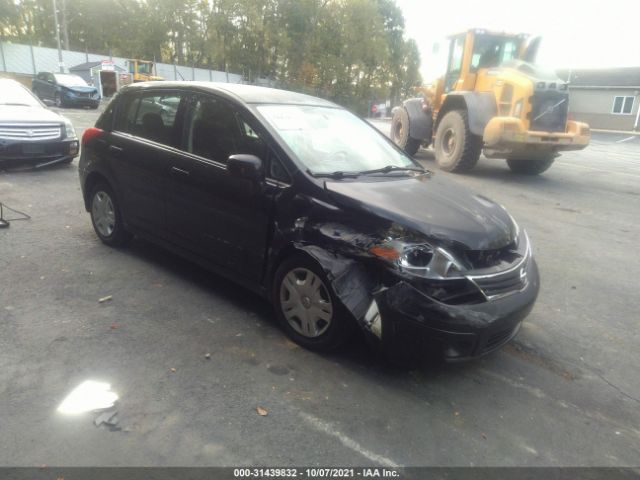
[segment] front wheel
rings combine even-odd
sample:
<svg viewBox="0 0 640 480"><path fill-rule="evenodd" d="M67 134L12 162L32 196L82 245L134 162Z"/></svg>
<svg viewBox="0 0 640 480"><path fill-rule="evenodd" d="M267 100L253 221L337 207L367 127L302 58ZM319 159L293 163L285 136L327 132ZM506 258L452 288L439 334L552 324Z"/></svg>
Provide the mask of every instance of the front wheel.
<svg viewBox="0 0 640 480"><path fill-rule="evenodd" d="M439 167L443 170L451 172L461 172L470 170L475 166L478 161L483 145L481 137L475 135L470 131L467 112L464 110L454 110L445 114L438 125L436 134L434 147L436 159Z"/></svg>
<svg viewBox="0 0 640 480"><path fill-rule="evenodd" d="M99 183L92 189L91 198L90 213L93 226L96 233L102 242L110 246L122 246L130 240L131 234L125 229L122 217L116 197L110 186L105 183Z"/></svg>
<svg viewBox="0 0 640 480"><path fill-rule="evenodd" d="M57 91L54 95L54 105L59 108L60 108L64 105L62 105L62 101L59 93Z"/></svg>
<svg viewBox="0 0 640 480"><path fill-rule="evenodd" d="M413 138L409 135L409 116L407 111L404 107L400 107L394 112L391 125L391 137L395 144L403 150L410 156L414 156L420 148L421 140Z"/></svg>
<svg viewBox="0 0 640 480"><path fill-rule="evenodd" d="M546 157L544 158L532 159L528 160L522 159L507 159L507 163L509 167L514 173L530 175L537 175L549 169L554 162L555 157Z"/></svg>
<svg viewBox="0 0 640 480"><path fill-rule="evenodd" d="M328 351L336 348L345 342L350 336L354 323L336 297L324 272L316 262L303 255L295 255L282 263L277 270L274 278L272 298L276 314L287 335L298 344L308 349L318 351Z"/></svg>

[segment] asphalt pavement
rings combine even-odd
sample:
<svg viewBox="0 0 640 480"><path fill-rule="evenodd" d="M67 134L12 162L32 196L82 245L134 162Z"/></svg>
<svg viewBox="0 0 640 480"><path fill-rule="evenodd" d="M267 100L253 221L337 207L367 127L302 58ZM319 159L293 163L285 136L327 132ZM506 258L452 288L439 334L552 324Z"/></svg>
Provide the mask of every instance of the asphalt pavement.
<svg viewBox="0 0 640 480"><path fill-rule="evenodd" d="M513 175L503 161L482 158L474 171L460 176L438 171L430 149L417 154L423 165L505 205L530 236L543 281L539 299L514 342L499 352L478 361L452 365L429 363L408 371L392 367L371 353L358 336L339 352L323 356L309 352L288 341L277 326L268 305L246 290L139 239L123 250L106 247L97 240L81 199L76 160L70 165L31 171L0 172L0 202L31 215L31 220L15 220L0 235L0 401L1 408L0 465L25 466L54 465L76 466L235 465L637 466L640 462L640 350L638 300L640 217L640 138L596 133L588 150L564 154L548 172L536 177ZM106 382L117 395L117 423L95 426L95 414L61 414L57 409L73 388L88 380ZM63 110L80 132L95 122L96 111ZM375 122L385 132L389 123Z"/></svg>

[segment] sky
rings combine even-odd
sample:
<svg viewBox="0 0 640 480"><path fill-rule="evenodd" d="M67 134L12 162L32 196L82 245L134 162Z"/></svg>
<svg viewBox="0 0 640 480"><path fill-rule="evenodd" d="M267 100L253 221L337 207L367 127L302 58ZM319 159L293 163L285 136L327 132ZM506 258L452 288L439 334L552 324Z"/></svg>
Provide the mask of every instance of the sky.
<svg viewBox="0 0 640 480"><path fill-rule="evenodd" d="M402 9L406 24L406 36L417 41L422 61L421 72L426 82L433 80L445 71L447 46L445 36L472 28L479 28L516 33L526 33L543 36L537 63L550 68L602 68L640 66L640 0L511 0L459 0L453 1L421 0L396 0L396 4ZM440 47L434 49L436 42Z"/></svg>

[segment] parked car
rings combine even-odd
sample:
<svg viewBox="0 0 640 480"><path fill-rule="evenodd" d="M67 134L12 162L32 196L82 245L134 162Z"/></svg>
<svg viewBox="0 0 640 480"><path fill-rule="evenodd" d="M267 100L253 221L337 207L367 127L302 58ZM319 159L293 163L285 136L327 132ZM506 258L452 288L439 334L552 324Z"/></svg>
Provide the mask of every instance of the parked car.
<svg viewBox="0 0 640 480"><path fill-rule="evenodd" d="M67 74L44 72L39 72L33 80L32 85L32 90L41 100L50 100L58 107L69 107L73 106L86 107L97 109L100 103L100 95L97 88L89 85L79 76L71 74Z"/></svg>
<svg viewBox="0 0 640 480"><path fill-rule="evenodd" d="M27 163L37 166L42 166L57 163L69 163L78 155L79 143L73 126L69 120L48 108L24 86L18 82L10 79L0 79L0 167L18 163L22 164Z"/></svg>
<svg viewBox="0 0 640 480"><path fill-rule="evenodd" d="M527 235L502 206L421 167L369 124L333 103L303 94L244 85L186 82L154 82L123 87L93 127L83 134L79 173L85 204L98 237L107 245L123 245L134 234L154 242L219 273L269 299L286 333L303 347L325 351L343 343L357 325L371 341L396 352L437 348L447 360L474 358L497 349L514 337L537 297L539 286L538 273ZM149 105L178 105L159 112Z"/></svg>

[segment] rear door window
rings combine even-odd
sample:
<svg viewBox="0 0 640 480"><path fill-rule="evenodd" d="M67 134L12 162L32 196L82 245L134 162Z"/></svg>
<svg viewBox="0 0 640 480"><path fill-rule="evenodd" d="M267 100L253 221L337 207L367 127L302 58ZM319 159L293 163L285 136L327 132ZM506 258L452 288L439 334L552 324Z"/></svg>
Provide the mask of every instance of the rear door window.
<svg viewBox="0 0 640 480"><path fill-rule="evenodd" d="M176 124L183 96L180 92L149 92L142 95L131 95L123 99L116 124L116 130L169 146L179 146L179 135Z"/></svg>

